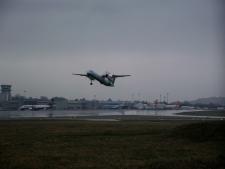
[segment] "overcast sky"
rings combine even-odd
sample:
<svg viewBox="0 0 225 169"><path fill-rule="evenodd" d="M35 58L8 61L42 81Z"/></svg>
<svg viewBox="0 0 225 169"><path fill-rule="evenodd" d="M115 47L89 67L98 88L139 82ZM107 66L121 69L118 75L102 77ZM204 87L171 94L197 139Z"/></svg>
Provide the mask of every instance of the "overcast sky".
<svg viewBox="0 0 225 169"><path fill-rule="evenodd" d="M0 84L12 84L13 94L18 94L35 97L43 96L63 96L71 99L84 97L91 99L95 97L99 99L106 99L110 97L114 99L143 99L152 101L158 98L160 94L164 95L168 92L170 101L195 99L200 97L225 96L225 89L224 29L224 5L223 0L1 0L0 5ZM117 79L114 88L102 86L96 81L93 86L89 86L89 80L82 77L72 76L72 73L85 73L89 68L101 74L107 71L117 74L131 74L131 77Z"/></svg>

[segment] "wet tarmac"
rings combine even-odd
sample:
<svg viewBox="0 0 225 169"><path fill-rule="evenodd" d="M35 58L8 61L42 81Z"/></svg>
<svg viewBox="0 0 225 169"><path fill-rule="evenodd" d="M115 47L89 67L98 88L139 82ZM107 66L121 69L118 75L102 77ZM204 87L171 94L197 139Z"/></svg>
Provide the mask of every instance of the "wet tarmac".
<svg viewBox="0 0 225 169"><path fill-rule="evenodd" d="M186 113L182 114L176 114L178 113L187 112L187 110L82 110L70 111L66 110L62 111L51 110L48 110L44 111L0 111L0 119L3 120L26 119L75 119L79 120L106 121L131 120L224 120L225 116L211 116L206 113L204 114L201 110L201 115L199 116L198 114L199 110L192 110L191 109L190 114Z"/></svg>

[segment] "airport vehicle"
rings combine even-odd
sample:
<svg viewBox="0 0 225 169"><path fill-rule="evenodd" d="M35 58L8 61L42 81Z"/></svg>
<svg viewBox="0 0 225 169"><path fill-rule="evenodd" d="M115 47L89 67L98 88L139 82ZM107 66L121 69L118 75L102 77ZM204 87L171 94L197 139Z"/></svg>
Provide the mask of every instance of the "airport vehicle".
<svg viewBox="0 0 225 169"><path fill-rule="evenodd" d="M96 80L102 84L103 85L111 87L114 87L115 79L119 77L123 77L132 76L130 75L110 75L110 73L106 72L105 74L101 75L98 74L91 70L90 70L85 74L77 74L73 73L72 75L76 75L83 76L89 78L91 82L90 81L90 85L93 85L93 82L92 81Z"/></svg>

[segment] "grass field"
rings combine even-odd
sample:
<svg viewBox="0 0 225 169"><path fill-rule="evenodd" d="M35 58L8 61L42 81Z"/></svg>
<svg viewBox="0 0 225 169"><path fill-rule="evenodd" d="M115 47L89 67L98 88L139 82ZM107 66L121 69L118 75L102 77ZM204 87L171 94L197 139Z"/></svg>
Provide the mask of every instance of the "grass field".
<svg viewBox="0 0 225 169"><path fill-rule="evenodd" d="M209 110L207 111L200 111L186 112L177 113L175 114L181 115L185 115L200 116L214 116L225 117L225 110Z"/></svg>
<svg viewBox="0 0 225 169"><path fill-rule="evenodd" d="M73 168L84 169L88 168L105 169L145 169L149 168L160 169L221 169L225 168L225 122L202 122L168 121L159 122L143 121L98 122L78 121L67 120L63 121L52 121L44 120L42 121L34 120L16 121L0 121L0 169L69 169Z"/></svg>

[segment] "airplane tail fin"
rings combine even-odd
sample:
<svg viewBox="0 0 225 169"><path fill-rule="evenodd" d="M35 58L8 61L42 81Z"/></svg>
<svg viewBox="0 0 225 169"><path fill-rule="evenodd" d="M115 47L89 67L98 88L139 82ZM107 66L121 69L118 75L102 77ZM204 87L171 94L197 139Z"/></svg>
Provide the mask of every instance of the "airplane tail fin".
<svg viewBox="0 0 225 169"><path fill-rule="evenodd" d="M130 75L112 75L112 79L113 85L115 83L115 79L119 77L123 77L132 76Z"/></svg>
<svg viewBox="0 0 225 169"><path fill-rule="evenodd" d="M116 78L113 74L112 79L112 83L114 87L115 80Z"/></svg>

